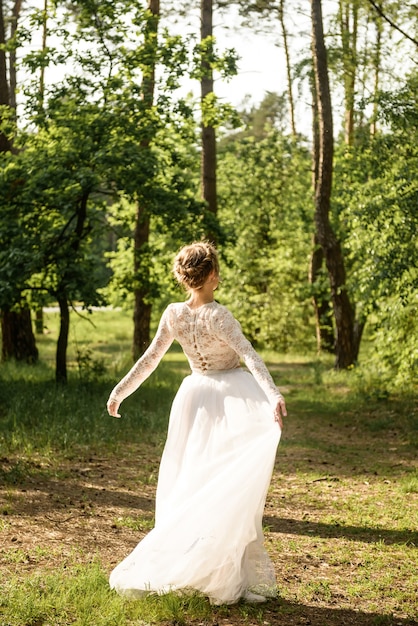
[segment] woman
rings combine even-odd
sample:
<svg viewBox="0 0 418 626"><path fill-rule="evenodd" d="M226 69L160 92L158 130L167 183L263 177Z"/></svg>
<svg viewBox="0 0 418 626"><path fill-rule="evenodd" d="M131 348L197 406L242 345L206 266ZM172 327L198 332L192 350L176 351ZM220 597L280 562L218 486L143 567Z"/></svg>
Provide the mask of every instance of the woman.
<svg viewBox="0 0 418 626"><path fill-rule="evenodd" d="M263 545L262 516L286 409L284 400L263 362L243 334L238 323L227 309L214 301L214 292L219 283L219 264L216 250L210 243L198 242L184 247L174 259L174 276L189 294L188 301L169 305L163 314L156 334L149 348L113 390L107 404L109 414L119 418L119 404L150 375L175 339L179 342L189 361L192 373L184 379L173 402L166 442L160 466L156 498L155 527L111 573L110 585L123 595L135 596L148 592L165 593L172 590L197 590L208 596L212 604L235 603L242 597L251 602L262 602L276 594L274 571ZM240 358L251 372L240 369Z"/></svg>

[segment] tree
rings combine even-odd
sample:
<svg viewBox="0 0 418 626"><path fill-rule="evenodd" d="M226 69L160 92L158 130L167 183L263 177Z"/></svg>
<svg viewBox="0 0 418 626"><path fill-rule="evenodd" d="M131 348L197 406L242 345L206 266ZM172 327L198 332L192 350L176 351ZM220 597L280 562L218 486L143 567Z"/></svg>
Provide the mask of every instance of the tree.
<svg viewBox="0 0 418 626"><path fill-rule="evenodd" d="M325 260L329 276L336 328L336 356L335 365L337 369L350 367L356 360L357 354L354 338L354 314L347 290L344 261L340 243L337 239L330 222L330 206L332 185L333 163L333 125L331 101L328 74L327 56L324 40L322 17L322 8L320 0L311 0L312 36L312 48L318 109L319 135L318 176L315 192L315 225L316 237L324 252Z"/></svg>
<svg viewBox="0 0 418 626"><path fill-rule="evenodd" d="M65 382L67 378L66 356L69 326L69 304L73 301L82 301L87 307L100 302L97 293L98 284L95 280L95 259L91 253L92 235L97 227L97 212L102 206L100 199L91 197L98 182L92 162L95 156L94 141L80 143L78 134L60 126L58 121L50 118L48 129L40 129L37 134L27 136L19 154L10 156L2 169L2 180L0 202L5 219L1 225L0 238L2 242L0 284L0 302L36 302L39 294L47 294L58 303L60 310L60 327L56 353L56 381ZM87 114L66 100L66 113L75 122L78 116ZM76 129L80 130L80 119Z"/></svg>
<svg viewBox="0 0 418 626"><path fill-rule="evenodd" d="M24 302L14 303L5 301L0 307L1 311L2 343L2 355L3 361L12 358L23 360L32 363L37 361L38 353L32 327L30 312ZM6 44L10 44L10 40L6 36L4 4L1 0L0 5L0 156L13 150L13 143L10 138L10 120L16 117L16 75L14 42L12 41L9 56L9 65ZM10 39L14 39L22 1L16 0L13 6L11 20L12 27Z"/></svg>
<svg viewBox="0 0 418 626"><path fill-rule="evenodd" d="M137 200L137 206L134 233L134 275L140 279L135 281L134 294L134 310L133 314L134 326L132 352L133 360L136 360L148 345L150 338L150 327L152 306L149 297L149 281L145 277L145 273L142 268L147 264L147 256L149 244L150 228L150 212L142 198ZM142 87L143 93L143 101L146 113L150 113L154 104L155 74L157 55L157 44L159 13L160 9L159 0L148 0L149 15L144 35L144 45L148 50L148 63L143 65ZM141 151L148 151L150 144L150 137L145 137L141 142Z"/></svg>
<svg viewBox="0 0 418 626"><path fill-rule="evenodd" d="M22 148L21 154L9 158L3 169L2 206L8 208L11 219L3 224L4 260L0 275L5 290L9 271L15 278L14 302L23 294L48 292L60 305L61 326L57 346L56 379L66 381L66 362L69 322L69 307L75 299L88 307L100 301L95 266L102 261L94 258L95 240L106 226L104 219L109 201L125 196L151 213L162 200L159 156L148 147L163 126L163 117L172 115L168 89L161 84L160 104L152 105L152 94L154 54L165 61L165 69L169 72L167 83L174 86L185 65L184 48L179 39L167 37L163 47L157 48L150 22L155 16L129 3L129 20L123 3L80 3L75 7L78 25L77 42L68 34L57 57L62 60L66 54L73 60L74 74L49 87L44 99L37 96L42 83L28 101L27 115L38 123L38 132L16 134ZM27 55L26 61L34 71L45 64L45 50ZM27 260L19 277L12 263L18 253ZM142 278L149 266L144 262L141 276L135 275L135 281ZM47 58L53 61L57 52L49 48ZM25 250L33 251L29 257L25 256Z"/></svg>
<svg viewBox="0 0 418 626"><path fill-rule="evenodd" d="M312 287L312 297L315 319L317 346L318 353L324 350L332 354L335 354L335 339L332 308L330 301L329 282L326 270L324 272L324 253L316 235L314 235L312 250L308 274L309 281Z"/></svg>
<svg viewBox="0 0 418 626"><path fill-rule="evenodd" d="M173 110L171 95L178 85L179 78L186 69L188 57L184 44L179 37L170 37L167 33L159 40L158 32L159 14L159 1L150 0L144 15L133 15L133 22L139 24L140 18L143 25L141 33L141 44L129 59L133 65L130 69L138 81L134 89L135 103L131 96L127 98L132 110L136 112L139 127L143 132L137 133L138 141L137 151L141 156L142 173L138 176L136 187L132 178L132 170L126 176L121 171L118 186L135 206L135 219L133 229L133 274L131 283L134 293L134 317L133 358L137 358L149 343L152 302L157 290L152 278L153 272L149 270L152 262L152 252L150 241L153 215L162 215L163 209L157 205L162 196L161 183L162 179L161 166L155 148L158 144L157 136L165 125L169 126L170 114L179 122L179 116ZM99 3L93 10L89 5L85 12L86 25L89 25L93 41L95 36L100 45L109 38L113 27L109 22L108 15L115 14L116 9L112 3ZM206 63L211 73L213 64L217 62L217 56L213 51L211 38L198 47L198 52L195 56L199 61L199 77L202 72L202 64ZM183 118L191 115L190 106L181 101L177 107L177 111L183 111ZM164 78L159 80L157 94L155 90L157 65ZM184 206L190 207L194 204L187 199ZM213 219L210 232L215 232ZM134 12L134 8L129 5L129 12ZM171 154L175 158L175 150L170 150ZM209 117L202 114L203 121ZM203 50L208 45L211 51ZM194 76L198 72L194 66ZM95 19L97 14L101 20ZM169 207L174 204L170 200ZM104 47L105 54L109 51Z"/></svg>
<svg viewBox="0 0 418 626"><path fill-rule="evenodd" d="M4 6L3 0L0 3L0 153L8 152L11 148L11 144L7 135L4 131L3 125L10 103L9 88L9 84L7 72L6 41Z"/></svg>
<svg viewBox="0 0 418 626"><path fill-rule="evenodd" d="M34 337L33 332L28 332L28 329L32 330L31 312L27 306L22 309L15 310L3 309L1 319L2 341L2 358L4 361L14 357L18 361L25 361L28 363L36 362L38 358L38 351Z"/></svg>
<svg viewBox="0 0 418 626"><path fill-rule="evenodd" d="M23 2L23 0L15 0L13 5L11 18L10 39L12 46L9 55L10 61L9 65L10 83L10 106L16 111L17 102L16 101L17 77L17 63L15 47L16 46L15 37L17 31L19 19Z"/></svg>
<svg viewBox="0 0 418 626"><path fill-rule="evenodd" d="M371 117L370 130L371 135L375 135L377 131L377 121L379 113L378 110L378 99L380 87L380 79L382 58L381 60L382 52L382 39L383 27L382 20L379 14L376 11L373 15L372 20L375 26L376 36L374 48L372 56L372 63L374 76L373 95L373 112Z"/></svg>
<svg viewBox="0 0 418 626"><path fill-rule="evenodd" d="M287 101L288 117L288 126L292 135L296 137L297 132L294 97L295 82L294 77L294 69L292 65L291 42L291 33L288 28L286 18L286 10L287 6L285 0L280 0L277 2L274 0L236 0L232 3L228 1L222 0L218 0L217 5L221 8L230 7L233 3L238 6L244 27L250 28L252 32L256 32L262 36L265 31L270 28L275 28L278 22L280 26L281 36L283 46L286 74L287 89L285 95ZM278 61L277 66L278 73L282 68ZM292 6L292 10L298 10L297 5L295 8L293 1Z"/></svg>
<svg viewBox="0 0 418 626"><path fill-rule="evenodd" d="M207 123L203 115L201 126L201 139L202 143L201 164L201 184L202 196L207 205L210 212L215 216L217 215L216 154L216 135L214 126ZM202 57L201 72L201 91L202 111L205 106L205 101L210 99L214 91L213 70L211 62L211 57L213 57L213 0L201 0L201 44L206 53ZM215 240L215 236L212 231L209 235L210 239Z"/></svg>
<svg viewBox="0 0 418 626"><path fill-rule="evenodd" d="M312 297L315 319L317 346L318 354L323 350L331 353L335 353L335 339L329 282L326 270L324 272L324 252L318 240L317 234L313 233L312 250L309 267L308 276L312 291ZM312 163L312 186L315 191L319 182L320 131L319 122L318 101L314 77L311 74L310 78L312 97L312 134L313 140Z"/></svg>
<svg viewBox="0 0 418 626"><path fill-rule="evenodd" d="M279 5L279 19L281 27L286 66L287 88L287 92L289 108L290 124L292 135L296 137L295 111L293 93L293 84L291 68L290 54L288 38L288 33L285 18L285 0L280 0Z"/></svg>
<svg viewBox="0 0 418 626"><path fill-rule="evenodd" d="M369 362L373 360L381 380L388 379L391 386L412 383L417 370L417 319L413 312L416 308L418 289L418 251L416 235L418 221L416 208L418 204L418 186L415 174L418 163L418 121L418 76L413 72L400 90L380 93L378 105L379 120L385 129L371 136L365 133L357 149L348 151L343 145L337 150L335 163L336 183L334 202L345 226L344 245L349 268L348 287L357 304L357 318L360 323L368 318L368 333L373 339L368 357Z"/></svg>
<svg viewBox="0 0 418 626"><path fill-rule="evenodd" d="M356 82L356 74L358 70L357 57L358 22L359 4L359 0L339 0L338 19L340 27L340 32L342 47L342 57L344 84L344 91L345 113L344 125L345 141L347 145L352 145L354 140L354 109Z"/></svg>
<svg viewBox="0 0 418 626"><path fill-rule="evenodd" d="M368 0L369 3L380 17L390 24L391 27L396 30L404 36L407 39L412 42L416 46L418 46L418 39L414 38L407 32L392 20L388 15L383 9L381 3L374 0ZM416 6L410 7L411 15L414 17L416 16ZM409 9L409 7L405 8Z"/></svg>
<svg viewBox="0 0 418 626"><path fill-rule="evenodd" d="M261 124L262 115L272 111L261 102L259 111L253 111L254 126L248 124L245 133L233 133L219 143L219 215L226 237L226 244L220 248L225 261L222 274L228 289L223 290L221 282L218 296L221 302L228 305L240 321L246 334L257 346L282 351L312 348L314 333L313 318L310 304L306 273L306 263L309 252L312 219L310 165L310 154L303 144L288 137L283 131L268 123ZM271 120L270 113L264 122ZM265 128L262 135L258 129ZM271 101L268 94L265 99Z"/></svg>

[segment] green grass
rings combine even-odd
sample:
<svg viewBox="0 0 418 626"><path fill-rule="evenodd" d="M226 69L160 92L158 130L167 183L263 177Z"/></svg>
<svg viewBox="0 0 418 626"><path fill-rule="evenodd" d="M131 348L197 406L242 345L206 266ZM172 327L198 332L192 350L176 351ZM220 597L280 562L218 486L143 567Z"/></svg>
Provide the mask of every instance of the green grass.
<svg viewBox="0 0 418 626"><path fill-rule="evenodd" d="M131 365L130 348L132 325L129 314L118 311L94 312L89 321L72 313L69 353L69 381L65 387L54 384L54 353L58 330L56 313L45 316L48 333L37 338L41 361L35 366L7 363L0 366L0 626L134 626L153 624L214 624L291 626L309 622L319 625L417 624L416 590L418 586L417 459L418 407L413 393L388 391L366 367L347 372L334 372L331 357L264 354L275 379L285 394L289 413L279 450L264 519L267 546L276 568L281 600L261 606L212 607L200 594L151 596L135 601L123 600L108 588L108 575L113 558L153 527L153 504L160 456L165 437L170 406L179 383L189 368L179 348L174 346L148 381L122 405L122 420L111 419L104 408L111 389Z"/></svg>
<svg viewBox="0 0 418 626"><path fill-rule="evenodd" d="M115 521L115 527L126 527L136 531L147 531L151 530L154 526L154 517L142 517L144 516L137 517L127 516L125 517L118 517Z"/></svg>

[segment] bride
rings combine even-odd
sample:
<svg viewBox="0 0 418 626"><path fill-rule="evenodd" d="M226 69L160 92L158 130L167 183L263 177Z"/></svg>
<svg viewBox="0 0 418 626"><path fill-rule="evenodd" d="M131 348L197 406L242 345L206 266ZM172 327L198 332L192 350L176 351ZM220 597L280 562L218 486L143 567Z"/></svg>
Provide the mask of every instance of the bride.
<svg viewBox="0 0 418 626"><path fill-rule="evenodd" d="M189 295L187 302L171 303L162 315L157 332L149 348L111 392L107 405L109 415L120 418L119 406L154 370L174 339L179 342L190 363L191 374L184 379L173 402L166 441L160 465L156 499L155 527L111 573L110 584L118 593L134 597L150 592L162 594L175 590L197 590L208 596L213 604L232 604L243 598L250 602L261 602L277 593L273 566L263 546L262 517L286 409L284 400L262 360L242 332L239 324L228 310L214 300L214 291L219 283L219 265L217 251L209 242L197 242L182 248L175 258L173 274ZM240 368L241 359L249 371Z"/></svg>

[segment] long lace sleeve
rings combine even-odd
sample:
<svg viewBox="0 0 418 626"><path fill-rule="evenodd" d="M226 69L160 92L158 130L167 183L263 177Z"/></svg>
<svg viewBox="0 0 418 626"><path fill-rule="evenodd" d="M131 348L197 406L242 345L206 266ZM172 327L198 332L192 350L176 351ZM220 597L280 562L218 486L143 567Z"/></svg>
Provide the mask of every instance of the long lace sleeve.
<svg viewBox="0 0 418 626"><path fill-rule="evenodd" d="M240 357L265 393L273 409L282 395L273 380L266 366L247 338L243 334L240 324L226 308L222 307L214 318L214 331L217 336L231 347Z"/></svg>
<svg viewBox="0 0 418 626"><path fill-rule="evenodd" d="M156 368L158 364L172 343L174 338L169 320L169 308L164 311L155 336L152 342L148 348L122 380L118 383L112 391L109 400L115 400L121 402L135 391L150 375Z"/></svg>

